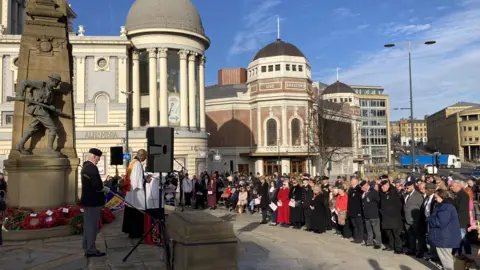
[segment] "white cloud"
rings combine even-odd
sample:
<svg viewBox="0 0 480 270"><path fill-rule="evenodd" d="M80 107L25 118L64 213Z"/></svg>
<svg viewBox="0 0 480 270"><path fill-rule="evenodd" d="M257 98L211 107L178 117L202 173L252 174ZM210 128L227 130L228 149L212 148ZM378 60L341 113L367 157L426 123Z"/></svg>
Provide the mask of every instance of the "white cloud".
<svg viewBox="0 0 480 270"><path fill-rule="evenodd" d="M439 18L432 22L433 27L416 35L414 41L436 40L437 44L428 46L422 45L412 47L412 76L414 100L414 111L416 117L434 113L459 101L480 102L480 76L478 76L480 59L480 6L465 6L464 10L459 10ZM387 36L384 40L379 41L378 49L364 53L357 58L354 64L349 67L343 67L341 78L345 83L353 84L382 85L389 96L391 108L409 106L408 55L405 47L383 48L382 44L393 41ZM408 116L405 112L391 111L391 117L396 118ZM329 83L335 80L335 76L329 76L322 81Z"/></svg>
<svg viewBox="0 0 480 270"><path fill-rule="evenodd" d="M361 24L363 25L358 25L357 28L358 30L362 30L367 28L371 25L369 24Z"/></svg>
<svg viewBox="0 0 480 270"><path fill-rule="evenodd" d="M273 40L275 36L274 34L277 30L277 15L273 13L273 9L282 3L282 0L250 0L251 11L244 17L245 28L236 33L232 46L230 47L229 54L234 55L246 52L250 52L259 49L268 40Z"/></svg>
<svg viewBox="0 0 480 270"><path fill-rule="evenodd" d="M352 12L350 9L346 8L336 8L338 9L334 9L333 14L341 19L350 17L354 17L360 15L360 14Z"/></svg>
<svg viewBox="0 0 480 270"><path fill-rule="evenodd" d="M413 24L407 25L402 24L398 25L395 25L389 28L384 32L388 35L395 35L402 34L407 35L427 30L431 28L431 24Z"/></svg>
<svg viewBox="0 0 480 270"><path fill-rule="evenodd" d="M439 11L449 8L447 6L439 6L438 5L437 10L441 10Z"/></svg>

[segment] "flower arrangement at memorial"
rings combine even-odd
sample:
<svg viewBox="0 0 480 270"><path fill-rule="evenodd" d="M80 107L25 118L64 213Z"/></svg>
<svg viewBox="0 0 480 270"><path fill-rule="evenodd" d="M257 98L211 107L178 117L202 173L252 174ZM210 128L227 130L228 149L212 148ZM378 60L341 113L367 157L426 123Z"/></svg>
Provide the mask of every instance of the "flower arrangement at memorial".
<svg viewBox="0 0 480 270"><path fill-rule="evenodd" d="M69 225L73 227L75 233L80 234L83 232L83 208L80 206L66 206L54 209L47 209L41 212L37 212L25 209L12 208L8 208L5 214L5 220L3 225L5 229L10 231L27 230L35 230L49 228L64 225ZM114 221L115 217L109 208L103 208L101 212L101 218L99 222L99 229L104 224L112 223Z"/></svg>

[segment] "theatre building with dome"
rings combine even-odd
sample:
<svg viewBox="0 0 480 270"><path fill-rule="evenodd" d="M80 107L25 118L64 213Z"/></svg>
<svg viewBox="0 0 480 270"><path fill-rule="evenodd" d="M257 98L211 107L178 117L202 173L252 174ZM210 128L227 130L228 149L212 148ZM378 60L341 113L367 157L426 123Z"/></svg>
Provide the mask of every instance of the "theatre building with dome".
<svg viewBox="0 0 480 270"><path fill-rule="evenodd" d="M221 153L223 159L219 162L209 159L209 169L221 171L238 171L247 174L251 172L272 176L274 172L287 173L298 173L323 174L328 172L321 170L319 158L313 147L314 141L310 122L320 93L320 87L312 87L311 66L306 56L293 44L278 39L258 51L246 69L240 68L219 70L218 84L206 88L206 129L209 134L209 148ZM355 94L341 93L342 103L350 103L340 105L340 98L336 104L334 98L328 95L329 91L338 96L337 85L333 84L324 90L327 96L320 98L331 106L346 106L348 115L346 136L348 140L344 147L349 149L349 154L342 157L340 161L332 166L332 175L349 174L359 170L362 163L360 137L355 135L360 130L359 101Z"/></svg>
<svg viewBox="0 0 480 270"><path fill-rule="evenodd" d="M79 28L73 29L73 22L76 17L73 6L69 9L70 39L73 49L73 87L76 121L76 144L78 156L84 161L89 148L96 147L105 152L98 166L103 177L115 173L115 167L110 166L110 146L125 146L128 131L129 152L135 153L139 148L146 148L146 128L155 126L175 128L175 159L192 174L206 169L207 140L205 110L205 55L210 43L197 10L190 0L136 0L132 5L126 18L124 26L118 24L118 36L93 36L88 34L88 27L84 27L81 20L75 21ZM0 162L7 158L11 148L11 138L14 104L6 101L6 97L14 95L14 90L17 83L17 62L22 31L25 18L25 1L15 0L1 0L0 53L0 111L1 115L0 136ZM175 169L180 169L180 165L175 162Z"/></svg>

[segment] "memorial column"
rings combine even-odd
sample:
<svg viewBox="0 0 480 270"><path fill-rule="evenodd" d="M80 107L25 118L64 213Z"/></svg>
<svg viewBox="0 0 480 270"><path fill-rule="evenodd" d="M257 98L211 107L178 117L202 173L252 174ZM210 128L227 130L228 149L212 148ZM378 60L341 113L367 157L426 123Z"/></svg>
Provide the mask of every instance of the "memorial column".
<svg viewBox="0 0 480 270"><path fill-rule="evenodd" d="M158 103L157 80L157 48L152 48L148 49L149 57L149 106L149 126L153 127L158 125Z"/></svg>
<svg viewBox="0 0 480 270"><path fill-rule="evenodd" d="M205 56L201 56L199 64L199 84L198 82L199 88L199 108L200 128L201 130L205 130L206 126L205 115L205 66L206 58Z"/></svg>
<svg viewBox="0 0 480 270"><path fill-rule="evenodd" d="M189 98L188 96L189 103L188 108L189 106L189 125L190 129L195 129L196 127L196 102L195 93L196 89L195 70L196 72L195 63L197 53L192 52L189 56L188 60L189 60L188 70L189 76Z"/></svg>
<svg viewBox="0 0 480 270"><path fill-rule="evenodd" d="M167 74L167 56L168 48L158 48L158 56L160 59L160 85L159 94L160 98L159 102L160 112L160 126L167 127L168 125L168 97Z"/></svg>
<svg viewBox="0 0 480 270"><path fill-rule="evenodd" d="M139 55L138 51L133 51L132 54L132 92L133 90L132 99L132 128L138 128L141 126L140 119L140 113L141 107L140 102L141 98L140 87L140 70Z"/></svg>
<svg viewBox="0 0 480 270"><path fill-rule="evenodd" d="M181 102L180 109L180 126L183 127L187 127L188 125L188 87L187 82L188 84L187 69L187 60L188 54L189 52L185 50L181 50L180 52L179 50L180 62L180 104Z"/></svg>

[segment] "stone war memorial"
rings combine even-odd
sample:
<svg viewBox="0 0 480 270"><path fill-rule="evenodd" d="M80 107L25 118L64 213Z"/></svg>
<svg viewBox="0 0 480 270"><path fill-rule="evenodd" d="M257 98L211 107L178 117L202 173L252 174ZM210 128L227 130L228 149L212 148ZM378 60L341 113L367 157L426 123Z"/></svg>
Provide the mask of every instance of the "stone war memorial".
<svg viewBox="0 0 480 270"><path fill-rule="evenodd" d="M63 206L68 204L73 205L77 203L77 178L79 162L75 147L74 113L72 89L72 49L68 37L67 4L65 0L28 0L26 8L26 20L23 34L21 38L20 49L18 61L18 78L14 97L7 97L8 101L14 102L14 114L11 151L5 165L9 185L8 200L9 206L37 210L41 210Z"/></svg>

